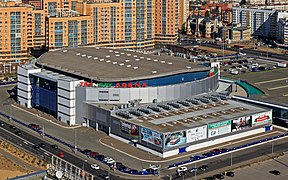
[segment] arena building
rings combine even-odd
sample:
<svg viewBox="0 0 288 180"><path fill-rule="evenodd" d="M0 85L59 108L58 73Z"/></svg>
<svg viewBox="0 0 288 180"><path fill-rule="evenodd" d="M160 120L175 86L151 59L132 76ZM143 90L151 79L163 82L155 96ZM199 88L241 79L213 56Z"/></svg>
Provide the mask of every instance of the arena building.
<svg viewBox="0 0 288 180"><path fill-rule="evenodd" d="M190 62L186 59L157 53L156 55L138 52L94 47L82 47L84 48L66 49L49 52L43 55L33 64L20 65L18 71L18 103L29 108L37 108L56 117L57 119L70 125L79 124L106 132L109 135L125 142L132 142L138 147L161 157L167 157L180 153L231 140L231 138L239 138L271 130L272 110L232 100L215 92L219 85L218 80L218 63L210 63L208 67L198 63Z"/></svg>

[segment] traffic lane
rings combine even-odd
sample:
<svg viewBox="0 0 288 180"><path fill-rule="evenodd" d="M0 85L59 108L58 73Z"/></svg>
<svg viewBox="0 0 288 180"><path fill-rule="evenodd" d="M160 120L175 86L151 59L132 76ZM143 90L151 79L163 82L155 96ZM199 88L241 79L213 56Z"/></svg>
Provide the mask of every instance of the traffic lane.
<svg viewBox="0 0 288 180"><path fill-rule="evenodd" d="M232 152L232 164L236 164L263 156L270 157L272 152L272 143L267 143L259 146L254 147L247 149L235 152ZM209 166L207 170L205 171L205 175L209 176L210 175L216 174L215 171L218 173L223 173L221 172L217 172L218 169L225 168L230 169L231 161L231 153L227 153L229 154L224 155L200 162L193 163L193 164L186 166L189 169L193 167L198 167L205 164ZM287 137L278 141L274 142L273 151L274 154L281 153L284 151L287 151L288 147ZM177 176L175 172L176 172L177 168L172 170L166 170L170 172L166 173L174 176L173 177L177 178L179 179L184 177L178 177ZM190 178L195 176L195 173L186 173L188 174L184 178ZM197 172L196 176L203 175L204 171L197 171ZM233 166L233 168L237 168L237 164L236 166ZM213 174L209 173L213 171L214 171Z"/></svg>
<svg viewBox="0 0 288 180"><path fill-rule="evenodd" d="M49 143L45 142L46 146L43 148L35 149L34 150L33 145L40 143L44 141L38 138L27 133L22 131L22 135L18 136L19 135L14 134L16 130L11 129L8 125L9 124L5 124L5 126L0 128L0 135L6 139L13 142L14 143L19 145L26 149L28 151L38 156L47 160L47 156L45 159L44 155L48 156L47 155L42 149L43 149L56 156L57 156L59 152L63 152L65 154L63 159L74 165L79 167L80 169L83 165L90 168L91 164L87 162L84 161L86 160L81 160L72 155L65 151L60 149L56 150L53 149ZM92 169L87 169L87 173L88 172L96 176L99 176L100 174L105 172L106 171L100 169L96 171ZM7 137L7 131L11 133ZM24 143L26 141L31 143ZM24 138L25 140L24 142L23 140Z"/></svg>

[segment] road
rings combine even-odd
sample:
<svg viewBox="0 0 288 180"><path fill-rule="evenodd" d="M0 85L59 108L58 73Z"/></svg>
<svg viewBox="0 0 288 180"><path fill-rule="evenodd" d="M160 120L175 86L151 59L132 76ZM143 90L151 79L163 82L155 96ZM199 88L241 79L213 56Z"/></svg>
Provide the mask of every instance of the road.
<svg viewBox="0 0 288 180"><path fill-rule="evenodd" d="M81 167L86 167L85 170L86 171L95 176L94 180L95 179L101 179L99 175L104 173L106 171L99 169L101 170L95 170L90 167L91 163L85 161L79 158L75 155L71 154L63 149L58 149L56 150L51 147L51 145L41 138L40 139L41 136L37 137L23 131L21 135L19 136L15 134L15 130L10 128L8 124L4 121L5 125L4 127L0 127L0 136L4 139L18 146L20 146L24 149L39 157L40 157L47 162L51 162L51 156L53 155L58 156L56 155L60 152L64 152L65 155L63 159L76 166L80 168L81 170ZM32 146L35 144L39 144L41 142L45 142L46 146L43 148L38 149L34 149ZM110 179L116 179L114 180L122 179L114 175L110 174Z"/></svg>

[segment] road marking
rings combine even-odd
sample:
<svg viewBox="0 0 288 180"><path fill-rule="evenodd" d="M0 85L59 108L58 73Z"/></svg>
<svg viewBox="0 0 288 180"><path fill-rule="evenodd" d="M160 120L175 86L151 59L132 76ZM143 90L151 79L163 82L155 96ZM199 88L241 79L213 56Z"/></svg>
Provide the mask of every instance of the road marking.
<svg viewBox="0 0 288 180"><path fill-rule="evenodd" d="M191 155L191 153L184 156L178 157L180 156L170 159L169 159L157 161L148 160L139 158L123 151L116 148L107 144L103 143L101 140L108 137L103 137L97 141L101 144L114 150L119 152L136 159L144 162L159 163L163 162L167 162L176 160L180 158L190 157ZM279 131L278 131L274 131L272 132L268 132L270 133L260 135L245 139L233 142L232 143L228 141L224 144L221 146L217 146L213 148L215 149L223 147L234 144L238 144L238 143L253 139L255 139L259 137L265 136L278 133L284 133ZM207 150L199 151L195 154L202 154L203 152L207 152L209 149L209 147L207 147Z"/></svg>
<svg viewBox="0 0 288 180"><path fill-rule="evenodd" d="M255 85L263 84L273 82L284 80L288 80L287 76L286 78L283 78L270 80L259 82L253 84L257 84Z"/></svg>
<svg viewBox="0 0 288 180"><path fill-rule="evenodd" d="M11 105L14 107L20 110L30 114L37 117L37 118L41 118L42 119L58 126L62 128L71 129L73 129L81 127L81 125L76 125L72 127L68 127L64 126L52 121L52 120L47 119L42 117L37 114L32 113L26 110L14 105Z"/></svg>
<svg viewBox="0 0 288 180"><path fill-rule="evenodd" d="M269 90L275 90L279 89L286 88L288 87L288 85L284 85L286 86L280 86L272 88L267 89Z"/></svg>

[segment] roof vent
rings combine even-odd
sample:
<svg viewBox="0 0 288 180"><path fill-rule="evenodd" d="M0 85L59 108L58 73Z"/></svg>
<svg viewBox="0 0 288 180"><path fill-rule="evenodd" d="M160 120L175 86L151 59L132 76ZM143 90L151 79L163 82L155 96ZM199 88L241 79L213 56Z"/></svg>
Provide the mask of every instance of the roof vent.
<svg viewBox="0 0 288 180"><path fill-rule="evenodd" d="M118 64L121 66L122 66L125 64L123 63Z"/></svg>
<svg viewBox="0 0 288 180"><path fill-rule="evenodd" d="M101 49L99 47L95 47L95 49Z"/></svg>
<svg viewBox="0 0 288 180"><path fill-rule="evenodd" d="M127 56L131 56L131 54L127 54Z"/></svg>
<svg viewBox="0 0 288 180"><path fill-rule="evenodd" d="M156 74L158 72L156 71L152 71L152 74Z"/></svg>
<svg viewBox="0 0 288 180"><path fill-rule="evenodd" d="M170 65L174 64L172 62L168 62L169 66Z"/></svg>
<svg viewBox="0 0 288 180"><path fill-rule="evenodd" d="M128 68L132 66L130 65L125 66Z"/></svg>
<svg viewBox="0 0 288 180"><path fill-rule="evenodd" d="M108 58L111 56L109 55L105 56Z"/></svg>
<svg viewBox="0 0 288 180"><path fill-rule="evenodd" d="M78 56L82 54L78 53L76 55Z"/></svg>
<svg viewBox="0 0 288 180"><path fill-rule="evenodd" d="M122 52L120 54L124 55L126 53Z"/></svg>
<svg viewBox="0 0 288 180"><path fill-rule="evenodd" d="M112 61L108 60L105 62L109 63Z"/></svg>
<svg viewBox="0 0 288 180"><path fill-rule="evenodd" d="M189 69L191 69L191 66L187 66L186 68Z"/></svg>
<svg viewBox="0 0 288 180"><path fill-rule="evenodd" d="M166 63L164 62L166 61L161 61L162 64Z"/></svg>
<svg viewBox="0 0 288 180"><path fill-rule="evenodd" d="M109 52L113 52L113 50L109 50Z"/></svg>
<svg viewBox="0 0 288 180"><path fill-rule="evenodd" d="M132 68L134 69L138 69L138 67L136 66L134 67Z"/></svg>
<svg viewBox="0 0 288 180"><path fill-rule="evenodd" d="M125 62L130 62L130 60L125 60Z"/></svg>
<svg viewBox="0 0 288 180"><path fill-rule="evenodd" d="M94 57L94 60L97 60L98 58L99 57Z"/></svg>
<svg viewBox="0 0 288 180"><path fill-rule="evenodd" d="M177 122L175 121L171 122L174 124L177 124Z"/></svg>
<svg viewBox="0 0 288 180"><path fill-rule="evenodd" d="M192 119L196 120L199 118L195 117Z"/></svg>
<svg viewBox="0 0 288 180"><path fill-rule="evenodd" d="M68 50L63 50L64 53L68 52L66 51Z"/></svg>
<svg viewBox="0 0 288 180"><path fill-rule="evenodd" d="M113 62L113 64L117 64L117 62Z"/></svg>
<svg viewBox="0 0 288 180"><path fill-rule="evenodd" d="M87 56L88 59L92 58L92 56Z"/></svg>
<svg viewBox="0 0 288 180"><path fill-rule="evenodd" d="M152 60L155 62L158 62L158 60L156 59Z"/></svg>
<svg viewBox="0 0 288 180"><path fill-rule="evenodd" d="M101 62L105 60L104 59L100 59Z"/></svg>
<svg viewBox="0 0 288 180"><path fill-rule="evenodd" d="M230 110L233 112L235 112L235 110L233 109Z"/></svg>
<svg viewBox="0 0 288 180"><path fill-rule="evenodd" d="M140 59L144 59L144 57L140 57Z"/></svg>
<svg viewBox="0 0 288 180"><path fill-rule="evenodd" d="M152 58L147 58L148 61L152 60L150 59Z"/></svg>
<svg viewBox="0 0 288 180"><path fill-rule="evenodd" d="M84 55L83 53L82 57L86 57L85 53Z"/></svg>
<svg viewBox="0 0 288 180"><path fill-rule="evenodd" d="M120 52L116 51L115 51L116 54Z"/></svg>
<svg viewBox="0 0 288 180"><path fill-rule="evenodd" d="M187 119L182 120L185 122L187 122Z"/></svg>
<svg viewBox="0 0 288 180"><path fill-rule="evenodd" d="M238 108L241 110L244 110L244 108L242 107Z"/></svg>
<svg viewBox="0 0 288 180"><path fill-rule="evenodd" d="M117 54L114 56L118 57L121 55Z"/></svg>
<svg viewBox="0 0 288 180"><path fill-rule="evenodd" d="M139 61L141 59L135 59L135 61Z"/></svg>
<svg viewBox="0 0 288 180"><path fill-rule="evenodd" d="M133 55L133 57L137 57L137 55Z"/></svg>

